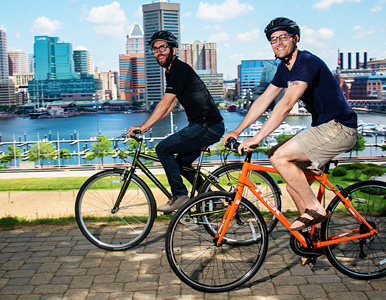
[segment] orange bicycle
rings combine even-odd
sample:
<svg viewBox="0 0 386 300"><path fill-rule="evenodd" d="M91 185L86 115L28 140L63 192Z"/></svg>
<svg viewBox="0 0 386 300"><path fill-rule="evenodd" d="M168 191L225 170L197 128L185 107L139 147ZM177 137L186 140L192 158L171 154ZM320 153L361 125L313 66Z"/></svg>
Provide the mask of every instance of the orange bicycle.
<svg viewBox="0 0 386 300"><path fill-rule="evenodd" d="M307 257L315 264L318 257L324 254L330 262L337 270L350 277L358 279L373 279L386 275L386 182L372 180L355 183L345 188L339 186L335 187L328 181L328 164L323 174L319 176L311 175L307 176L320 182L319 192L317 197L320 202L327 188L335 195L326 209L331 214L330 218L321 224L321 230L316 226L311 226L298 232L289 230L291 224L281 212L246 175L251 171L278 173L271 167L260 166L251 163L251 153L247 153L235 192L216 191L202 194L192 199L177 212L169 224L166 236L166 252L169 263L176 275L184 282L195 289L206 292L222 292L231 290L243 284L252 278L263 264L268 248L268 236L266 224L259 210L247 199L242 196L246 188L291 232L290 245L295 254ZM235 142L232 146L237 149Z"/></svg>

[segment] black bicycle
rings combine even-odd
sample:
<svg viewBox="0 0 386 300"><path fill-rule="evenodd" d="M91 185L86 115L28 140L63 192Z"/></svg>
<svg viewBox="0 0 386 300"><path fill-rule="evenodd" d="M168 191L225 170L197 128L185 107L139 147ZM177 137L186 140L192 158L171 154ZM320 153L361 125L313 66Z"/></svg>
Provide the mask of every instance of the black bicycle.
<svg viewBox="0 0 386 300"><path fill-rule="evenodd" d="M131 165L123 168L116 167L96 173L83 184L78 193L75 206L76 220L81 231L88 240L99 248L112 251L124 250L134 247L143 241L149 233L157 216L156 201L151 188L135 171L139 170L150 180L152 188L154 184L169 200L173 196L141 160L160 162L157 157L146 153L143 147L143 138L131 137L138 144L134 153ZM210 191L234 191L243 166L242 162L226 164L226 157L224 165L211 172L203 169L202 164L203 158L208 149L202 149L196 168L184 167L184 170L195 172L195 176L189 197L193 198L196 193L200 194ZM281 192L276 182L268 173L259 171L251 171L248 175L249 179L263 191L266 196L276 207L281 208ZM271 232L277 223L277 218L267 211L266 220L268 231ZM259 206L257 199L253 202L254 196L246 188L244 197L250 199L255 205ZM205 210L212 209L218 204L209 201ZM124 134L117 141L125 141L130 137ZM208 222L207 230L212 233L213 229ZM203 183L199 185L199 175L203 179Z"/></svg>

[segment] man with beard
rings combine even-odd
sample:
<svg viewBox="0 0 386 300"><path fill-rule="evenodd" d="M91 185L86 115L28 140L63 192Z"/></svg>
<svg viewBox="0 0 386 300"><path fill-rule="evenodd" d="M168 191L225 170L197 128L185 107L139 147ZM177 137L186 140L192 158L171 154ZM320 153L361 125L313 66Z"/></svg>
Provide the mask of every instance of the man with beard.
<svg viewBox="0 0 386 300"><path fill-rule="evenodd" d="M295 22L287 18L278 17L271 21L265 29L265 33L275 55L281 62L272 81L264 93L255 100L248 113L238 127L224 136L224 143L231 137L237 139L242 131L246 129L262 115L286 87L285 95L278 101L268 119L257 134L252 138L243 140L239 148L239 152L250 151L252 145L258 145L283 122L293 107L300 99L312 116L312 126L272 148L269 154L270 162L287 183L287 189L294 201L301 215L289 228L293 231L298 231L326 220L328 217L324 208L317 200L310 187L311 183L307 179L305 175L309 172L320 174L323 166L336 155L348 151L355 145L357 138L357 116L345 98L335 78L327 66L321 59L307 51L297 50L297 44L300 39L300 28ZM307 264L308 260L302 259L302 265Z"/></svg>
<svg viewBox="0 0 386 300"><path fill-rule="evenodd" d="M167 84L165 93L151 115L142 125L130 127L127 132L134 137L134 130L140 130L141 134L147 132L150 128L170 114L175 107L178 100L184 108L189 122L188 126L160 142L155 149L165 171L173 196L166 204L158 207L158 211L169 213L178 209L189 200L188 191L183 182L181 174L192 184L194 177L194 173L183 171L182 166L190 166L199 155L201 148L206 147L220 140L224 132L223 119L204 83L189 65L179 60L176 54L178 46L177 38L169 31L158 31L153 34L149 44L159 65L165 69L166 80Z"/></svg>

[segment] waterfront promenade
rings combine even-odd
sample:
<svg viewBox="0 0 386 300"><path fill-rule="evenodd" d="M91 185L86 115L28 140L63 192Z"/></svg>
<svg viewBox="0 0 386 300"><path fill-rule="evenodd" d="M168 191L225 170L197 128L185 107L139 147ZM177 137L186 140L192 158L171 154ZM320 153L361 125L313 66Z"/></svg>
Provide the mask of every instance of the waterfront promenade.
<svg viewBox="0 0 386 300"><path fill-rule="evenodd" d="M234 291L220 294L201 293L192 289L183 283L175 276L167 262L164 244L168 221L156 221L151 233L138 247L122 252L108 252L95 247L85 239L75 223L68 225L41 225L36 227L28 226L9 231L0 231L0 300L11 299L128 299L201 299L205 300L218 299L298 300L307 299L373 300L385 298L386 288L386 278L364 281L352 279L336 271L324 257L320 258L315 266L301 266L299 259L291 250L289 244L289 235L280 224L270 236L268 254L265 262L261 269L250 282ZM43 172L36 170L32 171L0 173L0 178L46 177L51 176L89 176L98 170L74 170ZM155 173L162 172L162 168L154 168ZM47 202L53 199L40 199ZM377 163L384 163L383 158Z"/></svg>
<svg viewBox="0 0 386 300"><path fill-rule="evenodd" d="M108 252L97 248L89 243L81 234L75 224L66 227L50 226L35 228L31 227L17 230L0 232L0 299L77 299L134 299L138 300L155 299L195 299L200 300L221 299L296 300L308 299L371 300L384 299L386 291L386 277L367 281L355 280L338 273L325 258L319 259L316 265L302 267L297 256L290 251L288 233L280 226L271 233L267 258L261 269L250 282L234 291L218 294L201 293L192 289L180 281L174 274L168 264L164 248L164 237L168 223L158 221L147 239L135 248L122 252Z"/></svg>

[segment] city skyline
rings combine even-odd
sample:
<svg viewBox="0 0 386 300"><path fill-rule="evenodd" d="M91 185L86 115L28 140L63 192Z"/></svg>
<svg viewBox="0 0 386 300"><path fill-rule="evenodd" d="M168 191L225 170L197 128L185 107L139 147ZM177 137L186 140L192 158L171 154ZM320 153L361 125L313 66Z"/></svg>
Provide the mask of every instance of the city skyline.
<svg viewBox="0 0 386 300"><path fill-rule="evenodd" d="M218 72L223 73L225 79L237 77L237 67L242 60L257 59L273 59L272 51L264 35L264 28L271 19L278 16L284 16L294 19L301 28L301 36L299 48L308 50L321 57L331 69L336 69L339 51L345 53L347 65L347 52L368 52L368 58L384 59L386 55L386 44L383 38L386 28L383 16L386 8L386 0L367 1L363 0L303 0L289 2L284 0L275 1L275 5L262 1L240 0L208 0L199 2L183 0L169 2L180 3L181 33L180 43L192 43L196 41L217 43ZM94 61L94 65L101 71L119 71L119 54L126 54L126 37L133 25L137 23L143 26L142 13L142 5L151 2L138 0L126 1L111 1L71 0L61 1L53 5L47 0L28 1L24 0L14 0L6 3L0 13L0 25L7 29L8 50L20 50L27 53L33 53L34 36L45 35L59 38L62 42L71 43L74 49L79 46L87 48ZM20 17L20 9L29 13Z"/></svg>

